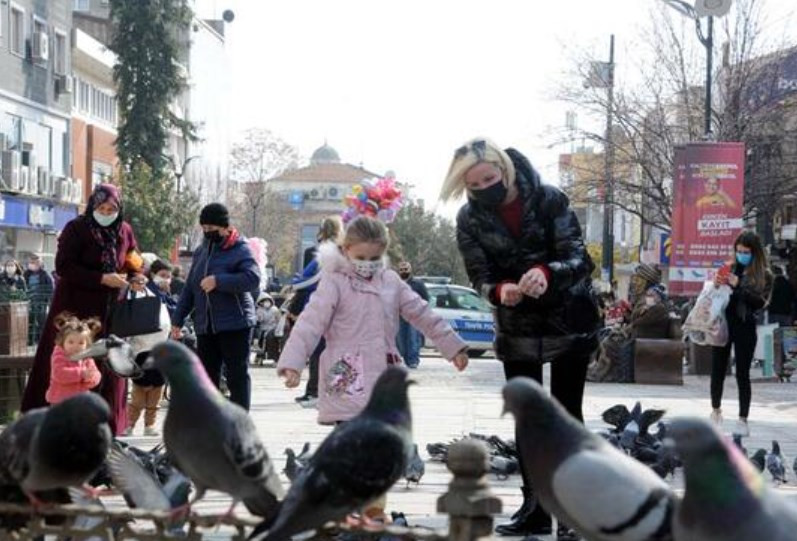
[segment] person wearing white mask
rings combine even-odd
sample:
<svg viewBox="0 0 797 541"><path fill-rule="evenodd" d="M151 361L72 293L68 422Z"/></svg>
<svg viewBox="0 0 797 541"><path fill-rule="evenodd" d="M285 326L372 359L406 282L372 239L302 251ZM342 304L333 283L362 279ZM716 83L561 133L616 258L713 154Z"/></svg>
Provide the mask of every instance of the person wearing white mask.
<svg viewBox="0 0 797 541"><path fill-rule="evenodd" d="M3 272L2 277L0 280L2 286L8 290L21 291L26 291L26 285L20 265L16 260L11 259L6 261L3 267Z"/></svg>
<svg viewBox="0 0 797 541"><path fill-rule="evenodd" d="M177 301L172 294L171 290L172 274L172 266L167 262L161 259L155 259L149 267L149 280L147 287L160 298L161 302L167 307L170 317L177 305Z"/></svg>
<svg viewBox="0 0 797 541"><path fill-rule="evenodd" d="M102 324L101 337L107 333L112 301L122 288L147 279L140 275L142 261L137 249L137 243L131 226L125 220L120 190L112 184L102 183L96 186L89 199L85 212L66 224L59 236L54 268L59 279L37 348L33 365L22 400L22 412L47 405L45 394L49 385L51 356L55 341L54 317L66 310L80 319L96 317ZM126 407L126 382L101 364L102 380L99 392L108 403L112 412L111 429L118 436L127 428Z"/></svg>

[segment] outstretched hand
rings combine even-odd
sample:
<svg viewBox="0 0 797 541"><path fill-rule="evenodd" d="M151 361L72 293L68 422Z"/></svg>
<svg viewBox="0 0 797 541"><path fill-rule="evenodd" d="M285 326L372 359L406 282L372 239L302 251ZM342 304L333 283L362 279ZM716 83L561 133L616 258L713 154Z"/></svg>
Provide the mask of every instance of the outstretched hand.
<svg viewBox="0 0 797 541"><path fill-rule="evenodd" d="M462 351L455 356L451 361L459 372L463 371L467 366L469 362L469 359L466 351Z"/></svg>
<svg viewBox="0 0 797 541"><path fill-rule="evenodd" d="M292 369L284 368L280 368L277 372L278 377L284 378L284 385L288 388L294 388L298 386L300 382L300 373Z"/></svg>

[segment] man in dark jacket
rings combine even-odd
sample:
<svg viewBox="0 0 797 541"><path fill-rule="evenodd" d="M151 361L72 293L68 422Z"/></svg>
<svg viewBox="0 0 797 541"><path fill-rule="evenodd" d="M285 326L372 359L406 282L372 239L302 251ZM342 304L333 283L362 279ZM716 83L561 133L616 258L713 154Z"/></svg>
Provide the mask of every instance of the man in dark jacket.
<svg viewBox="0 0 797 541"><path fill-rule="evenodd" d="M795 291L788 279L784 274L782 267L776 265L772 265L771 271L774 277L772 287L772 292L769 300L768 311L769 323L777 323L780 327L791 326L795 320L794 308L795 304Z"/></svg>
<svg viewBox="0 0 797 541"><path fill-rule="evenodd" d="M457 149L441 193L441 200L452 199L466 193L469 199L457 215L457 241L470 279L476 289L495 305L496 355L503 363L506 379L524 375L542 383L542 365L551 362L551 392L574 418L583 421L582 404L587 364L597 345L599 314L590 276L594 266L586 251L578 221L564 193L552 186L544 185L526 157L514 149L502 149L487 139L476 139ZM524 502L509 524L499 526L495 531L505 535L546 535L552 531L551 518L535 501L528 475L524 473ZM561 528L557 539L575 538L566 528Z"/></svg>
<svg viewBox="0 0 797 541"><path fill-rule="evenodd" d="M418 368L420 361L421 333L417 330L403 318L401 318L397 340L397 347L407 366L412 369ZM428 302L429 298L429 294L423 282L414 278L412 274L412 267L410 262L406 261L401 261L398 266L398 272L401 278L406 281L411 288L416 293L424 300Z"/></svg>
<svg viewBox="0 0 797 541"><path fill-rule="evenodd" d="M200 358L211 380L219 388L222 371L224 367L231 400L248 410L250 403L250 391L251 383L248 371L252 330L256 323L255 304L251 292L259 287L260 279L259 268L248 245L235 228L230 227L228 209L220 203L211 203L203 208L200 214L200 222L204 235L204 241L195 251L184 291L172 316L172 337L180 339L181 329L187 316L192 313L197 339L197 346Z"/></svg>
<svg viewBox="0 0 797 541"><path fill-rule="evenodd" d="M43 267L39 254L32 254L28 260L27 268L24 273L24 279L27 286L28 299L30 304L29 319L29 345L37 344L45 322L49 305L51 301L54 289L53 280Z"/></svg>

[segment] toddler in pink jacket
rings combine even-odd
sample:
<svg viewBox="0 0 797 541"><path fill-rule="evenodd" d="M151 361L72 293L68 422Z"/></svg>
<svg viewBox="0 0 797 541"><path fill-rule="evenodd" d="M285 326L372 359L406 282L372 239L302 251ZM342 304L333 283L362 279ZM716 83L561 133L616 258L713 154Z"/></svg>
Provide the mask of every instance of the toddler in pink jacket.
<svg viewBox="0 0 797 541"><path fill-rule="evenodd" d="M96 318L81 320L69 313L65 312L55 317L55 326L57 330L56 344L51 357L51 366L50 383L45 396L48 404L56 404L72 396L96 387L101 382L101 374L92 358L88 358L77 361L70 360L70 356L74 355L88 348L101 327L100 322Z"/></svg>
<svg viewBox="0 0 797 541"><path fill-rule="evenodd" d="M319 422L325 424L347 421L358 414L367 402L377 378L389 365L402 362L395 341L401 316L434 342L444 357L452 361L458 370L464 370L468 362L465 344L445 320L440 317L393 271L384 268L384 254L388 245L388 232L383 222L361 215L347 226L342 248L330 242L319 247L319 260L322 276L317 289L292 330L277 365L278 375L284 378L286 387L297 387L306 361L322 337L326 338L326 347L319 360Z"/></svg>

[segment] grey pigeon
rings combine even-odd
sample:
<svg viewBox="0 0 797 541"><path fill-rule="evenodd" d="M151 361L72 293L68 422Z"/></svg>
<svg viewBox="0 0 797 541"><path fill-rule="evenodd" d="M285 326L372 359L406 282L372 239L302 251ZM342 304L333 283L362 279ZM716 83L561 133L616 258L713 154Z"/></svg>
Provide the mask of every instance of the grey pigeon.
<svg viewBox="0 0 797 541"><path fill-rule="evenodd" d="M745 457L748 457L748 451L744 446L742 440L743 436L739 433L732 433L732 441Z"/></svg>
<svg viewBox="0 0 797 541"><path fill-rule="evenodd" d="M274 522L265 521L255 529L250 538L267 541L286 540L299 533L317 529L330 521L342 520L351 512L359 510L387 492L404 473L412 451L411 417L407 388L411 382L405 369L391 365L378 378L365 409L356 417L337 426L320 445L307 466L292 485Z"/></svg>
<svg viewBox="0 0 797 541"><path fill-rule="evenodd" d="M417 444L413 444L413 451L410 459L407 464L404 474L407 484L406 486L409 487L410 483L415 483L417 486L425 473L425 464L422 458L420 457Z"/></svg>
<svg viewBox="0 0 797 541"><path fill-rule="evenodd" d="M760 448L750 457L750 461L755 465L759 472L764 472L766 466L767 449Z"/></svg>
<svg viewBox="0 0 797 541"><path fill-rule="evenodd" d="M525 485L533 487L543 507L587 539L594 541L670 540L670 519L675 499L670 487L649 468L613 447L602 438L592 433L576 420L535 381L524 377L514 377L503 387L504 411L513 413L516 423L517 445L524 463Z"/></svg>
<svg viewBox="0 0 797 541"><path fill-rule="evenodd" d="M284 452L286 456L286 463L283 471L288 479L292 482L295 480L299 473L305 466L299 462L295 453L291 448L286 448Z"/></svg>
<svg viewBox="0 0 797 541"><path fill-rule="evenodd" d="M112 438L110 427L111 413L106 401L96 393L83 392L50 407L30 411L7 427L0 436L0 484L16 484L35 502L35 492L74 487L82 487L101 467L108 452Z"/></svg>
<svg viewBox="0 0 797 541"><path fill-rule="evenodd" d="M771 475L774 482L779 483L787 483L786 474L786 469L778 441L774 440L772 442L772 451L766 457L766 467Z"/></svg>
<svg viewBox="0 0 797 541"><path fill-rule="evenodd" d="M677 541L749 541L757 539L771 541L794 541L797 530L797 508L779 494L769 488L750 462L745 459L734 445L730 442L706 419L689 418L673 420L669 429L684 464L685 484L685 494L676 511L673 521L673 533Z"/></svg>
<svg viewBox="0 0 797 541"><path fill-rule="evenodd" d="M128 342L114 335L110 335L106 338L98 340L85 350L70 357L73 360L79 360L90 357L95 358L107 358L108 364L112 371L121 377L128 378L134 378L142 374L142 369L134 362L135 356L133 349Z"/></svg>
<svg viewBox="0 0 797 541"><path fill-rule="evenodd" d="M211 382L199 360L186 346L174 341L169 341L154 346L144 367L159 369L168 381L171 391L171 398L163 429L163 438L169 455L176 467L193 481L197 491L191 504L202 498L209 488L232 495L233 501L229 514L237 503L242 501L251 513L266 518L272 517L278 506L278 500L283 494L283 489L274 466L256 432L255 426L245 409L224 398Z"/></svg>
<svg viewBox="0 0 797 541"><path fill-rule="evenodd" d="M297 462L303 467L307 465L312 455L310 442L305 442L300 453L296 457Z"/></svg>

